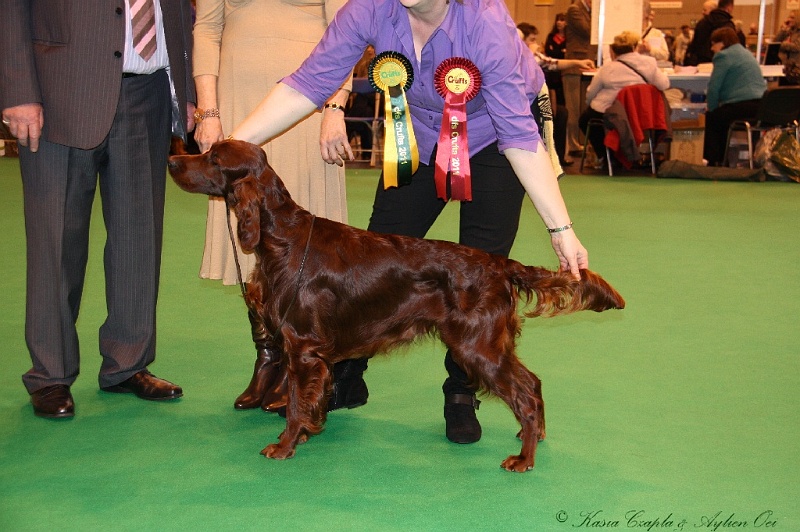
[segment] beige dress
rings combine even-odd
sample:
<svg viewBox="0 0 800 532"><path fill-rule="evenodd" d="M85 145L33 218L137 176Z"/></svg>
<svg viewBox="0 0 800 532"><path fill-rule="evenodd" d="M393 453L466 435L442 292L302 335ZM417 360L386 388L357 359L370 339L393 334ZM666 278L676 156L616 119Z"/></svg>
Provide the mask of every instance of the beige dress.
<svg viewBox="0 0 800 532"><path fill-rule="evenodd" d="M218 99L223 135L228 136L237 124L243 121L278 81L298 68L320 39L328 23L343 0L197 0L197 17L194 32L194 76L208 74L218 76ZM347 222L344 170L336 165L328 165L321 158L319 144L321 113L316 113L286 133L263 146L269 162L283 180L294 200L312 213L334 220ZM205 245L200 272L200 278L222 279L224 284L236 284L238 280L233 251L228 232L225 202L219 198L209 198ZM237 237L237 250L243 278L247 279L255 264L255 255L242 253ZM230 214L235 233L235 214Z"/></svg>

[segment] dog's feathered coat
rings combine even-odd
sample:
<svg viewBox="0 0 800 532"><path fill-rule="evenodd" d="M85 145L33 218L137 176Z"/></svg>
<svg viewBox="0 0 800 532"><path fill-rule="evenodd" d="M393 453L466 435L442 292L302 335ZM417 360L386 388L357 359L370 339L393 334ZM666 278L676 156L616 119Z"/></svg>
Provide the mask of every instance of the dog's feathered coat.
<svg viewBox="0 0 800 532"><path fill-rule="evenodd" d="M520 331L517 300L536 298L536 305L525 316L554 316L584 310L600 311L624 307L624 300L606 281L591 271L582 269L580 282L568 272L554 272L449 242L373 233L311 215L295 203L257 145L231 140L217 143L205 154L172 157L168 169L179 186L185 190L225 198L238 217L238 233L243 249L257 253L258 263L248 283L247 304L282 343L288 374L287 424L277 443L263 449L264 456L281 459L294 456L296 445L322 430L332 365L342 359L371 357L425 334L437 334L475 386L506 401L521 425L522 451L503 460L504 469L521 472L533 467L537 442L545 437L544 407L540 380L521 363L515 353L515 340Z"/></svg>

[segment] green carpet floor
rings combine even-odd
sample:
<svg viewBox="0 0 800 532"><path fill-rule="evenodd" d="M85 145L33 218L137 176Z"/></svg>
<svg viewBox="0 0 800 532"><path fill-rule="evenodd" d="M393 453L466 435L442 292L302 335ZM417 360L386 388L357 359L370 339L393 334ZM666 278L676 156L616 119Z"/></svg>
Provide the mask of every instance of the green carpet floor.
<svg viewBox="0 0 800 532"><path fill-rule="evenodd" d="M20 379L30 364L24 341L25 244L17 160L0 158L0 232L2 236L0 330L0 530L188 530L338 530L375 531L435 530L562 531L578 529L702 530L754 529L800 530L799 377L800 185L780 183L723 183L631 177L567 176L561 184L579 235L590 252L591 264L627 298L627 310L527 320L518 346L525 363L544 380L548 439L540 445L534 472L509 474L498 467L506 456L519 450L516 421L503 403L489 399L479 409L484 436L476 445L454 445L445 440L442 414L443 348L434 341L423 341L395 356L372 360L366 377L372 394L366 407L330 414L325 431L299 448L295 458L282 462L267 460L258 453L282 431L282 419L259 411L234 412L232 401L248 382L254 355L239 289L197 278L204 234L205 198L169 187L159 314L159 350L153 373L183 385L185 398L165 405L98 391L97 329L103 321L102 222L98 204L79 330L83 350L82 373L73 388L78 414L70 421L36 419ZM512 256L526 263L556 267L545 230L528 203ZM347 177L351 224L365 227L377 178L373 170L350 170ZM458 206L450 205L429 236L454 240Z"/></svg>

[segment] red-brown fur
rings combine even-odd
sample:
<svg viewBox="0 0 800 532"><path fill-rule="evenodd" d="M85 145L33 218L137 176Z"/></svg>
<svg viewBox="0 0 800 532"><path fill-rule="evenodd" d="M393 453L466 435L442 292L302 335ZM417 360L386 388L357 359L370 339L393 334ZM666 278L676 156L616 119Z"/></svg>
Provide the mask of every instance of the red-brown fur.
<svg viewBox="0 0 800 532"><path fill-rule="evenodd" d="M171 157L168 169L183 190L226 198L238 217L238 232L243 249L256 253L258 263L249 281L246 299L271 332L280 324L278 333L288 364L287 424L277 444L268 445L261 454L278 459L293 457L296 445L321 431L326 417L327 392L331 384L333 364L344 359L370 357L408 343L420 335L437 334L475 386L506 401L521 425L521 454L509 456L501 465L509 471L525 471L533 467L537 442L545 437L544 407L540 380L522 364L515 353L515 340L520 331L520 320L516 312L518 300L536 298L536 305L525 316L554 316L584 310L600 311L624 307L624 299L596 273L583 269L580 282L567 273L550 271L449 242L373 233L322 218L314 220L309 250L298 288L298 276L312 223L312 215L294 202L259 147L240 141L222 141L203 154Z"/></svg>

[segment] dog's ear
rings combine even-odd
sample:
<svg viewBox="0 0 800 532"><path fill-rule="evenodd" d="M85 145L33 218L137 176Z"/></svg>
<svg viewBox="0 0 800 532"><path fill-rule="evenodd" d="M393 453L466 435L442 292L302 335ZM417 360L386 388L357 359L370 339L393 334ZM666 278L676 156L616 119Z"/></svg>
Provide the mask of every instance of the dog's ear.
<svg viewBox="0 0 800 532"><path fill-rule="evenodd" d="M226 140L213 144L208 153L212 161L224 176L229 186L234 186L235 182L249 176L256 178L262 173L267 165L266 156L262 149L258 146L243 141L233 140Z"/></svg>
<svg viewBox="0 0 800 532"><path fill-rule="evenodd" d="M186 146L183 140L179 137L173 135L171 138L170 149L170 155L187 155L188 153Z"/></svg>
<svg viewBox="0 0 800 532"><path fill-rule="evenodd" d="M292 202L291 197L284 184L272 167L267 163L264 169L258 179L262 186L264 193L265 207L269 212L274 212L288 203Z"/></svg>
<svg viewBox="0 0 800 532"><path fill-rule="evenodd" d="M260 240L261 228L260 204L257 182L251 175L247 177L239 180L234 185L234 211L238 219L238 234L241 246L243 250L249 252L255 249Z"/></svg>

